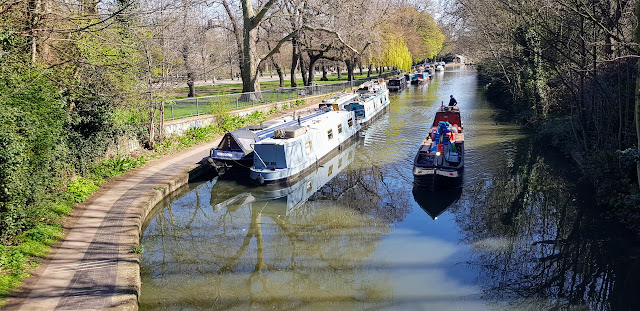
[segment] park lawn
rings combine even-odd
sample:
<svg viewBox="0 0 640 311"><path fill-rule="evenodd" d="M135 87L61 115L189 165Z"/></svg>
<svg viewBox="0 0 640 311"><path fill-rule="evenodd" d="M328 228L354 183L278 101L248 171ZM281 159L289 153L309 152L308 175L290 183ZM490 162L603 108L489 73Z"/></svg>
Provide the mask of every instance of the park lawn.
<svg viewBox="0 0 640 311"><path fill-rule="evenodd" d="M203 96L220 95L240 93L242 92L242 83L235 83L233 84L224 84L214 85L196 86L196 96L199 97ZM320 81L320 77L315 77L314 82L318 84L326 84L343 82L347 82L347 75L343 74L341 79L337 79L337 75L327 75L328 81ZM268 90L280 88L278 79L274 81L270 81L260 82L261 90ZM188 87L176 88L175 95L172 99L180 99L187 98ZM291 81L286 78L284 85L285 88L291 88ZM360 75L356 74L354 76L355 79L366 78L367 74ZM303 86L303 79L297 79L298 88Z"/></svg>

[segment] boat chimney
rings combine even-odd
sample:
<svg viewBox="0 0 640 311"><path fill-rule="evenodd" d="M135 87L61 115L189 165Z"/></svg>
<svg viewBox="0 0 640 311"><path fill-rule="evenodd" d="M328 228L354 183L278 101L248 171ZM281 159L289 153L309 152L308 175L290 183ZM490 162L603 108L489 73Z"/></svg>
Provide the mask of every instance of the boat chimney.
<svg viewBox="0 0 640 311"><path fill-rule="evenodd" d="M297 119L296 118L296 111L293 111L293 120Z"/></svg>
<svg viewBox="0 0 640 311"><path fill-rule="evenodd" d="M298 121L298 125L301 126L301 120L299 115L297 119Z"/></svg>

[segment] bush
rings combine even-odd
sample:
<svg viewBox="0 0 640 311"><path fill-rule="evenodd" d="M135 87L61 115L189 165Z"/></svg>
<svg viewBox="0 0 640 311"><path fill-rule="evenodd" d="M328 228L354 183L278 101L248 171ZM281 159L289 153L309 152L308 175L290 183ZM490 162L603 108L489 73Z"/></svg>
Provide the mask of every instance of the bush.
<svg viewBox="0 0 640 311"><path fill-rule="evenodd" d="M73 202L78 203L85 201L89 196L99 188L92 180L80 177L75 180L70 181L67 186L67 195L69 200Z"/></svg>

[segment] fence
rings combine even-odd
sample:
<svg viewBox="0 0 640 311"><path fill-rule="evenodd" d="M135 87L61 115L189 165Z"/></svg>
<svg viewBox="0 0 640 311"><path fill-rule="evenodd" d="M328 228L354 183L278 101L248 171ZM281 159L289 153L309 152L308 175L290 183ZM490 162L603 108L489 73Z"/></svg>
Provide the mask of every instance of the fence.
<svg viewBox="0 0 640 311"><path fill-rule="evenodd" d="M225 111L284 101L292 101L309 96L341 92L359 86L365 82L377 78L385 78L397 74L396 70L373 77L362 78L346 82L299 87L289 88L281 88L257 92L253 92L232 94L207 96L172 100L167 103L170 105L170 113L165 113L165 120L172 120L194 116L213 113L215 111Z"/></svg>

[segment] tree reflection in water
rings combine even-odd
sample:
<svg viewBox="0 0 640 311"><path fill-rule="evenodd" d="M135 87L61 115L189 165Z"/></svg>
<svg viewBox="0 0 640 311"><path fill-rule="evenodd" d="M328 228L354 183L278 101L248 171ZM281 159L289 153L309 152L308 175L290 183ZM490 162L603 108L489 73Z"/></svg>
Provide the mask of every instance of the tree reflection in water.
<svg viewBox="0 0 640 311"><path fill-rule="evenodd" d="M267 201L248 191L257 192L256 188L242 188L228 181L214 181L201 185L184 198L168 205L157 213L146 229L143 280L145 285L141 301L141 309L168 308L172 306L219 309L252 307L325 309L339 303L341 307L362 307L390 301L392 293L385 267L367 260L376 250L376 246L393 223L402 219L409 210L406 194L402 197L383 181L380 169L375 167L360 169L350 167L326 185L308 201L285 215L267 211L266 205L285 204L286 200ZM208 205L202 193L211 187L211 198Z"/></svg>
<svg viewBox="0 0 640 311"><path fill-rule="evenodd" d="M475 255L473 262L482 269L478 282L486 285L488 298L495 301L514 301L506 309L512 308L516 304L524 309L539 310L583 306L593 310L639 310L640 283L638 244L626 230L612 223L603 211L593 205L588 192L576 185L569 172L561 172L553 159L540 157L529 142L523 142L516 159L516 165L501 171L489 182L470 186L469 198L456 213L456 220L466 233L467 240L473 247Z"/></svg>

